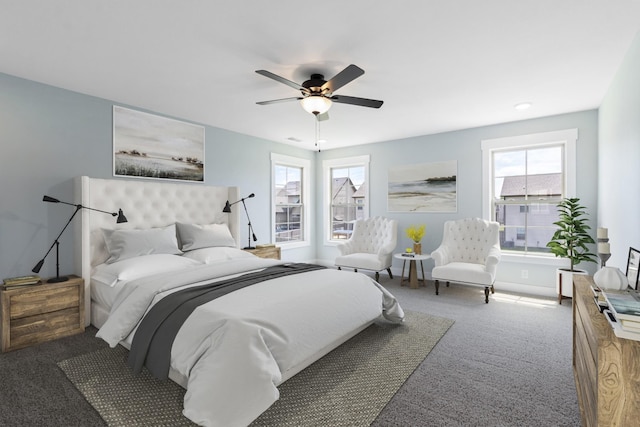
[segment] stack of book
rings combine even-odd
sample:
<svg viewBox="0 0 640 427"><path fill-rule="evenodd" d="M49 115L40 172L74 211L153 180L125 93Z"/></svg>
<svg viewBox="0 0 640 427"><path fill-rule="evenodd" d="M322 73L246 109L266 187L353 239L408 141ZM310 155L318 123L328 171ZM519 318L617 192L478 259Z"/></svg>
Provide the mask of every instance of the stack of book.
<svg viewBox="0 0 640 427"><path fill-rule="evenodd" d="M608 304L608 309L604 311L608 313L607 318L612 325L614 332L618 337L640 341L640 292L629 288L627 290L619 291L612 291L606 290L602 292Z"/></svg>
<svg viewBox="0 0 640 427"><path fill-rule="evenodd" d="M4 279L3 284L3 289L10 289L23 286L37 285L42 283L41 278L36 275L31 275L27 276L23 276Z"/></svg>
<svg viewBox="0 0 640 427"><path fill-rule="evenodd" d="M593 294L594 301L596 305L602 314L603 310L608 309L608 304L604 295L601 290L597 287L595 286L591 286L591 290Z"/></svg>

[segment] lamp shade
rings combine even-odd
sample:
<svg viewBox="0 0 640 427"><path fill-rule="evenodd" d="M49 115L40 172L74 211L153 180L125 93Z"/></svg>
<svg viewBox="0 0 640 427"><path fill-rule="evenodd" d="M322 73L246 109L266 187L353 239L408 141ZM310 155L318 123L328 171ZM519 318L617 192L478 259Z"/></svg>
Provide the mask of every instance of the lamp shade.
<svg viewBox="0 0 640 427"><path fill-rule="evenodd" d="M593 279L596 284L600 289L609 290L625 290L628 286L628 280L624 273L619 268L606 266L603 267L594 274Z"/></svg>
<svg viewBox="0 0 640 427"><path fill-rule="evenodd" d="M330 99L320 95L311 95L302 99L301 102L303 109L308 112L315 115L326 113L332 105L332 101Z"/></svg>

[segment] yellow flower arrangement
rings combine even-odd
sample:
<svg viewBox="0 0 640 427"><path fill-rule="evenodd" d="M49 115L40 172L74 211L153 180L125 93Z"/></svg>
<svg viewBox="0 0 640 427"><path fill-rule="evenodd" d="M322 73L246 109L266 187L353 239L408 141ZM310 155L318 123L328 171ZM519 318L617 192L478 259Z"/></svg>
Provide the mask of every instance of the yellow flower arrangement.
<svg viewBox="0 0 640 427"><path fill-rule="evenodd" d="M425 225L416 226L412 225L406 229L406 236L416 243L420 243L421 239L424 237L425 231Z"/></svg>

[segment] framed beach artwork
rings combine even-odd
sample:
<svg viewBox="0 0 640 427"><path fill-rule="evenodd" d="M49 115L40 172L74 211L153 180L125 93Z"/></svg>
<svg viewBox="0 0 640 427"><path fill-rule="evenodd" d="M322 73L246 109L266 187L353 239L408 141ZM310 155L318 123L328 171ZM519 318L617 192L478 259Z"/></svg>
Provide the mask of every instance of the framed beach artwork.
<svg viewBox="0 0 640 427"><path fill-rule="evenodd" d="M204 182L204 162L205 130L203 126L196 125L118 106L113 106L113 162L114 176L121 176Z"/></svg>
<svg viewBox="0 0 640 427"><path fill-rule="evenodd" d="M390 167L388 174L388 211L393 212L457 212L457 161L447 161L445 162L437 162L398 166Z"/></svg>

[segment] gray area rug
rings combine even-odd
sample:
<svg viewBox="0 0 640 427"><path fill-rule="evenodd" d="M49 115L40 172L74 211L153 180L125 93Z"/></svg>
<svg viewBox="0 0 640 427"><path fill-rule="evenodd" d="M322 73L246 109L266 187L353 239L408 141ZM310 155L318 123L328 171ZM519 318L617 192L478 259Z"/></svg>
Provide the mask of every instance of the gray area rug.
<svg viewBox="0 0 640 427"><path fill-rule="evenodd" d="M452 325L452 320L416 312L407 312L405 324L400 326L384 322L376 323L280 386L280 399L254 422L251 426L369 426L387 403ZM194 425L182 415L183 389L172 382L157 381L145 371L139 376L133 376L126 364L127 350L119 346L115 349L105 349L62 361L57 364L77 388L110 426L171 426Z"/></svg>

